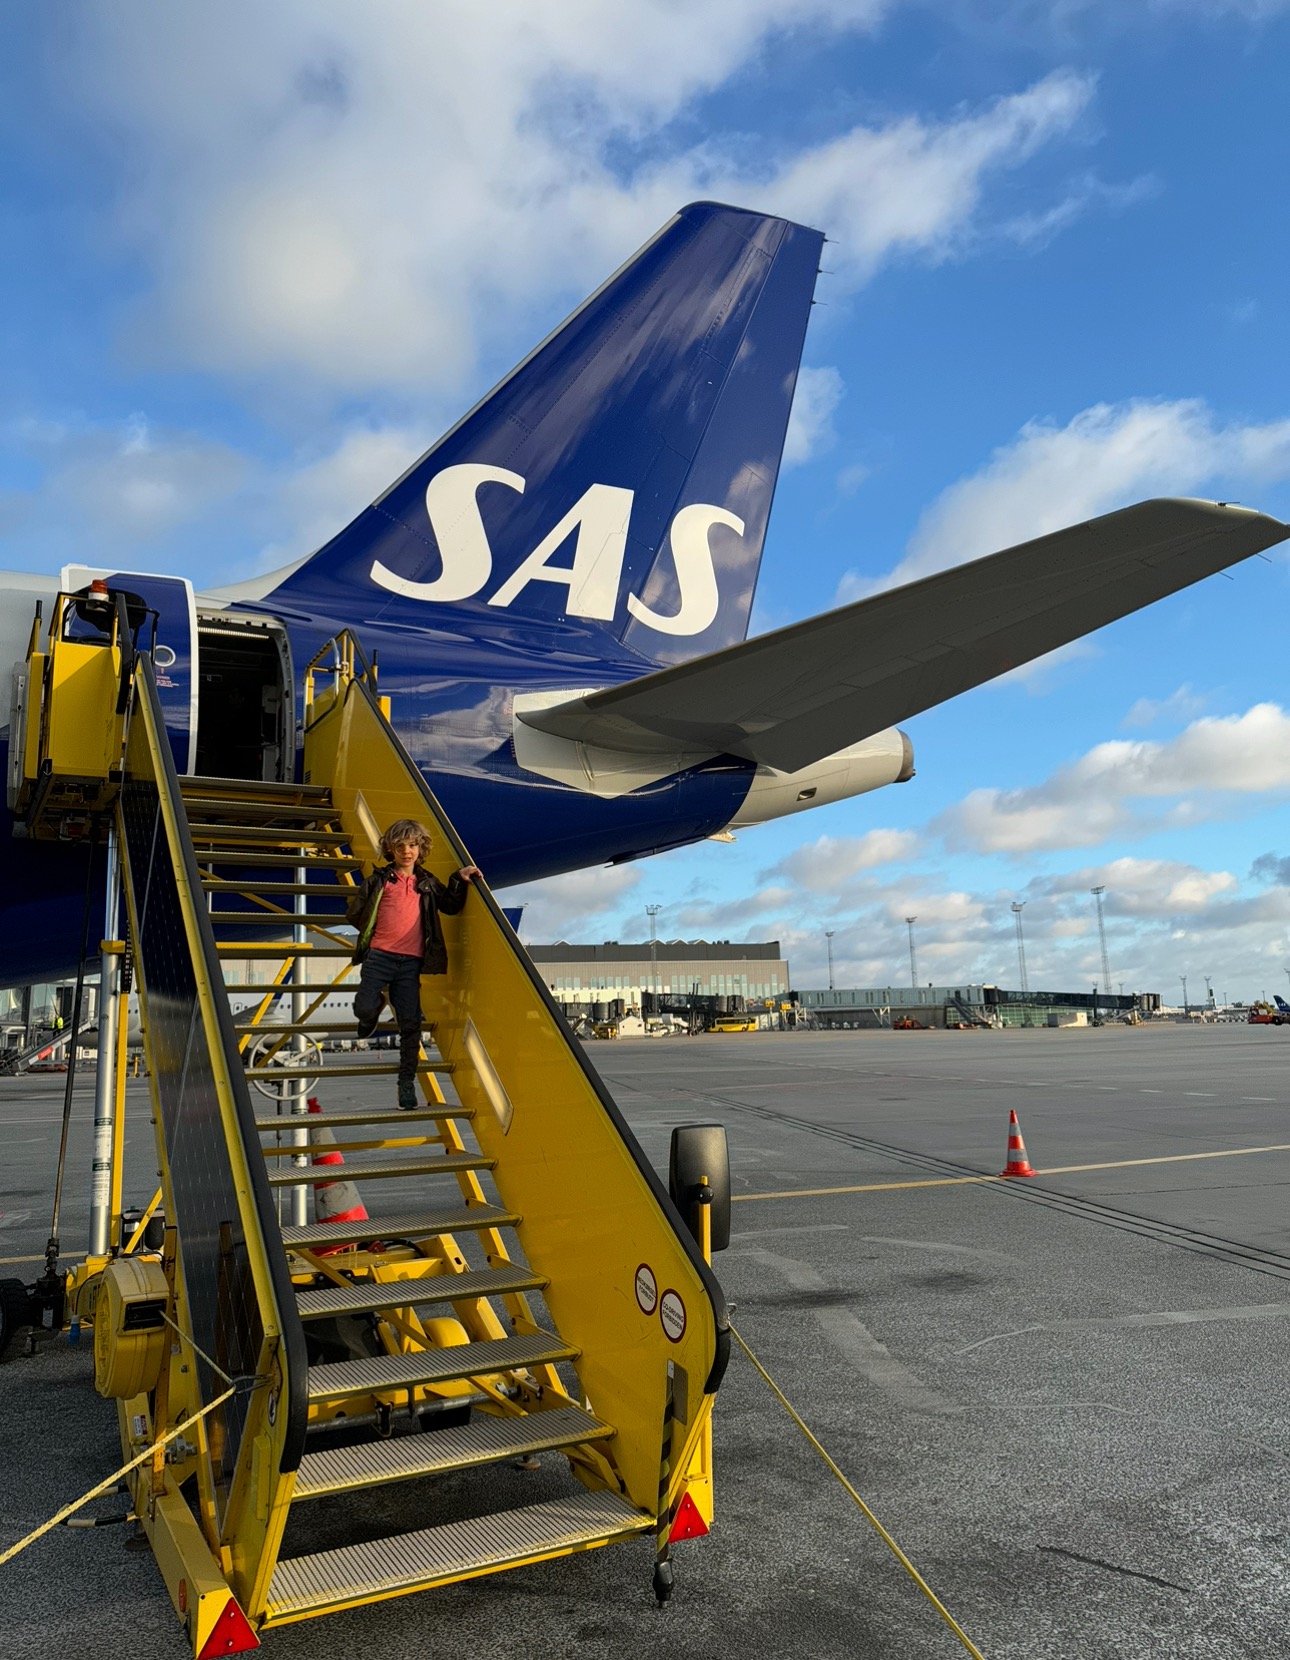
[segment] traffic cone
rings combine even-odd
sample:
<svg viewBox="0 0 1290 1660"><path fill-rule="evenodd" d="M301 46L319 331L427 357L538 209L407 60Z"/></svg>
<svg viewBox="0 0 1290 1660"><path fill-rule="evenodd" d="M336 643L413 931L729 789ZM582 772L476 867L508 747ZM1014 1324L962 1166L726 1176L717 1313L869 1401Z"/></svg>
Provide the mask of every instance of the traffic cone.
<svg viewBox="0 0 1290 1660"><path fill-rule="evenodd" d="M313 1183L315 1223L364 1222L370 1219L354 1182L341 1179ZM332 1150L315 1152L311 1161L314 1166L344 1166L343 1154L336 1150L336 1137L331 1129L323 1125L311 1126L310 1141L314 1148ZM309 1114L320 1114L322 1109L317 1097L308 1097ZM332 1254L347 1247L339 1246L318 1254Z"/></svg>
<svg viewBox="0 0 1290 1660"><path fill-rule="evenodd" d="M1006 1165L1004 1170L999 1174L1003 1177L1032 1177L1038 1174L1029 1162L1024 1142L1015 1110L1010 1110Z"/></svg>

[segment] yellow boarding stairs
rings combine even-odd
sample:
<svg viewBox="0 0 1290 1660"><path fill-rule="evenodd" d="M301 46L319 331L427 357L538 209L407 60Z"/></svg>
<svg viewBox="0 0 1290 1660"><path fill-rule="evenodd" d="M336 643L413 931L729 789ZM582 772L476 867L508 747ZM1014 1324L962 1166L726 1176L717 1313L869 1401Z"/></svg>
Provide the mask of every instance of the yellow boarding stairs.
<svg viewBox="0 0 1290 1660"><path fill-rule="evenodd" d="M383 714L371 670L349 635L332 642L306 677L304 784L176 776L148 653L133 653L124 609L99 662L59 679L68 596L60 596L45 652L34 628L16 804L33 836L74 834L93 812L111 812L145 1038L166 1231L160 1251L142 1251L145 1227L120 1220L124 1066L116 1077L111 1246L71 1276L69 1309L93 1320L97 1388L118 1399L124 1456L133 1457L197 1413L208 1411L131 1475L135 1506L197 1656L239 1652L272 1626L644 1535L652 1540L659 1600L670 1592L669 1539L705 1531L712 1514L710 1413L729 1347L723 1298L698 1242L712 1210L701 1202L683 1223L489 893L477 883L460 917L444 919L451 972L421 980L425 1039L417 1110L395 1107L394 1057L317 1054L312 1041L355 1029L310 1019L351 965L343 901L379 856L380 827L405 816L428 824L441 876L469 858ZM349 1205L331 1221L311 1158L309 1131L321 1128L374 1213ZM233 1018L224 970L259 959L282 969L254 1007ZM307 1116L289 1054L320 1093L361 1090L364 1104ZM62 765L59 729L96 733L98 771L81 748ZM552 1452L537 1477L515 1471L514 1461ZM685 1192L707 1201L704 1177Z"/></svg>

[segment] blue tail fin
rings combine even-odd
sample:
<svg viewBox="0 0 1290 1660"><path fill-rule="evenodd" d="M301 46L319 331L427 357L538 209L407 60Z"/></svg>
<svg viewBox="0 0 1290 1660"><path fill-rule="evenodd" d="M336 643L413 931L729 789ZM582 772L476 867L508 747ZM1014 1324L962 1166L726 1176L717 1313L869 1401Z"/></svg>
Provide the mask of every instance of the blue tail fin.
<svg viewBox="0 0 1290 1660"><path fill-rule="evenodd" d="M334 619L524 637L542 633L563 656L636 657L653 664L683 660L736 642L745 636L823 242L820 233L768 216L703 202L684 209L375 503L260 602L275 609L293 605Z"/></svg>
<svg viewBox="0 0 1290 1660"><path fill-rule="evenodd" d="M1278 994L1274 994L1275 1000L1279 1011L1285 1014L1290 1014L1290 1005Z"/></svg>

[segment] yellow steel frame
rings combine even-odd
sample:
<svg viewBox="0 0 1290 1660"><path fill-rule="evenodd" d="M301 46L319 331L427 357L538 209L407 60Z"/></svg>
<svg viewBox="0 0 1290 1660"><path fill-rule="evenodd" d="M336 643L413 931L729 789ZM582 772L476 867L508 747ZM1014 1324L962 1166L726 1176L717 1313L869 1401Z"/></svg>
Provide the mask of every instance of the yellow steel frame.
<svg viewBox="0 0 1290 1660"><path fill-rule="evenodd" d="M240 1222L264 1334L248 1406L241 1455L231 1484L222 1527L217 1524L214 1487L203 1421L191 1464L198 1478L200 1529L206 1554L214 1559L253 1625L263 1610L294 1483L294 1474L279 1471L288 1416L276 1403L287 1394L286 1359L278 1324L267 1250L253 1198L247 1151L242 1139L231 1074L225 1060L214 985L208 973L198 919L202 896L187 885L183 833L165 782L162 747L169 739L155 724L149 699L136 697L134 720L146 743L158 789L163 826L175 872L184 927L194 969L203 1031L210 1055L226 1148L235 1179ZM152 1437L163 1432L168 1422L205 1404L195 1398L196 1372L182 1265L168 1227L167 1259L173 1263L174 1305L179 1351L156 1393L147 1426ZM206 1572L201 1562L189 1563L181 1546L191 1535L177 1524L164 1505L165 1470L156 1473L138 1508L177 1607L180 1593L167 1565L181 1564L190 1583ZM158 1096L159 1060L153 1050L153 1023L149 1020L147 963L138 961L137 974L157 1133L156 1143L167 1217L175 1217L167 1150L161 1128ZM125 888L133 938L141 937L128 844L122 824L121 844L127 877ZM132 1415L122 1403L123 1446L132 1445ZM189 1472L181 1465L172 1467L177 1483Z"/></svg>
<svg viewBox="0 0 1290 1660"><path fill-rule="evenodd" d="M551 1281L544 1295L558 1331L582 1351L575 1365L582 1399L613 1422L617 1433L603 1454L575 1460L574 1468L587 1485L619 1485L644 1513L659 1512L659 1448L669 1391L669 1362L681 1383L671 1439L670 1482L662 1504L669 1509L689 1479L700 1477L713 1396L703 1393L717 1354L717 1335L707 1283L609 1113L504 919L492 904L473 894L460 916L443 918L452 971L422 980L422 1004L484 1154L496 1161L493 1177L504 1206L523 1215L519 1236L529 1264ZM344 634L324 648L306 672L305 781L328 784L354 854L368 871L380 856L379 827L403 816L426 822L435 844L430 862L442 877L468 857L377 706L373 676L356 642ZM489 1303L457 1313L480 1336L503 1334ZM537 1331L522 1297L504 1299L518 1333ZM644 1265L653 1276L657 1299L648 1311L636 1295L637 1270ZM490 1264L508 1261L499 1234L482 1235ZM468 1203L487 1202L477 1175L459 1177ZM454 1123L446 1119L441 1137L449 1152L464 1146ZM334 684L315 696L311 677L322 663ZM554 1368L545 1368L537 1390L559 1387ZM671 1333L662 1326L660 1304L674 1315Z"/></svg>

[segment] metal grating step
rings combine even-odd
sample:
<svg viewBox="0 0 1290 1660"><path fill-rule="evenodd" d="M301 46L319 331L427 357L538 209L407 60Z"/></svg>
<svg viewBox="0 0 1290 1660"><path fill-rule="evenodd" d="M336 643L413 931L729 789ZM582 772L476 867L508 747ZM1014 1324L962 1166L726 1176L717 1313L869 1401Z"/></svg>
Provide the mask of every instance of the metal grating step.
<svg viewBox="0 0 1290 1660"><path fill-rule="evenodd" d="M219 955L240 958L247 956L268 956L276 961L285 956L326 956L331 959L340 956L354 956L354 945L292 945L291 940L216 940L216 950ZM234 991L259 992L259 986L234 986ZM281 990L299 994L302 986L282 986ZM330 991L330 986L314 986L314 991Z"/></svg>
<svg viewBox="0 0 1290 1660"><path fill-rule="evenodd" d="M387 1483L483 1466L510 1458L608 1438L615 1431L578 1407L562 1407L517 1418L478 1414L467 1425L306 1454L300 1463L292 1498L308 1499Z"/></svg>
<svg viewBox="0 0 1290 1660"><path fill-rule="evenodd" d="M196 851L196 857L201 863L222 866L250 866L261 870L278 866L355 871L361 870L361 862L357 858L337 856L306 856L288 853L227 851L213 849L209 851Z"/></svg>
<svg viewBox="0 0 1290 1660"><path fill-rule="evenodd" d="M438 1175L495 1168L496 1160L480 1155L464 1153L455 1153L424 1159L364 1165L346 1162L342 1175L339 1167L314 1165L286 1170L273 1170L267 1175L270 1187L326 1184L339 1180L368 1181L375 1179ZM306 1150L314 1154L331 1152L329 1148L319 1145Z"/></svg>
<svg viewBox="0 0 1290 1660"><path fill-rule="evenodd" d="M446 1106L428 1107L412 1110L396 1109L374 1112L303 1114L286 1113L270 1116L260 1116L255 1119L256 1128L262 1132L289 1132L304 1127L345 1127L397 1123L415 1124L446 1119L471 1119L474 1115L474 1107Z"/></svg>
<svg viewBox="0 0 1290 1660"><path fill-rule="evenodd" d="M248 815L239 822L247 823L285 819L297 825L334 820L339 816L331 803L301 804L293 802L259 801L252 798L221 798L184 792L183 797L186 810L190 816L198 816L204 824L210 821L205 814L225 815L235 813Z"/></svg>
<svg viewBox="0 0 1290 1660"><path fill-rule="evenodd" d="M280 1080L291 1081L292 1075L306 1076L310 1079L362 1077L397 1074L400 1063L358 1064L332 1067L311 1063L305 1058L290 1066L269 1061L243 1066L246 1076L267 1076ZM417 1060L417 1074L429 1072L441 1075L451 1074L455 1063L443 1061ZM274 1034L278 1029L271 1027L264 1029L266 1035ZM294 1056L297 1051L285 1050L284 1052Z"/></svg>
<svg viewBox="0 0 1290 1660"><path fill-rule="evenodd" d="M273 1575L268 1600L266 1624L280 1623L311 1613L337 1609L531 1561L564 1554L650 1531L655 1522L619 1494L585 1492L553 1502L520 1508L359 1545L280 1561Z"/></svg>
<svg viewBox="0 0 1290 1660"><path fill-rule="evenodd" d="M261 927L272 925L285 928L300 925L316 929L326 929L331 924L347 926L345 913L312 911L303 915L285 910L261 909L253 912L242 912L215 910L210 912L212 923L218 926L250 926ZM331 898L336 898L340 890L331 889Z"/></svg>
<svg viewBox="0 0 1290 1660"><path fill-rule="evenodd" d="M282 1227L281 1234L285 1247L299 1246L305 1249L323 1248L338 1244L379 1240L412 1239L444 1233L463 1232L517 1225L521 1220L520 1213L489 1206L476 1205L442 1212L422 1212L371 1218L364 1222L331 1223Z"/></svg>
<svg viewBox="0 0 1290 1660"><path fill-rule="evenodd" d="M490 1341L478 1341L452 1347L312 1366L308 1373L308 1393L310 1401L330 1401L354 1395L482 1376L577 1357L581 1350L553 1335L525 1335Z"/></svg>
<svg viewBox="0 0 1290 1660"><path fill-rule="evenodd" d="M241 799L257 804L277 803L331 805L331 793L329 787L238 778L224 778L214 775L185 775L179 779L181 796L185 799L207 797L228 801Z"/></svg>
<svg viewBox="0 0 1290 1660"><path fill-rule="evenodd" d="M298 1292L296 1308L304 1320L402 1307L413 1307L436 1302L452 1302L541 1289L549 1283L547 1278L517 1265L508 1267L419 1277L392 1282L361 1282L348 1286L330 1286Z"/></svg>
<svg viewBox="0 0 1290 1660"><path fill-rule="evenodd" d="M344 831L265 826L246 826L235 824L189 823L193 843L243 845L252 848L311 847L340 847L348 842L348 835Z"/></svg>
<svg viewBox="0 0 1290 1660"><path fill-rule="evenodd" d="M329 899L352 896L354 889L353 885L333 883L308 883L261 881L252 879L242 882L237 879L205 876L201 884L205 892L243 898L255 895L314 895ZM286 911L283 915L293 915ZM266 912L270 916L276 913Z"/></svg>

